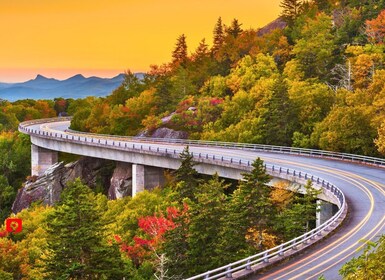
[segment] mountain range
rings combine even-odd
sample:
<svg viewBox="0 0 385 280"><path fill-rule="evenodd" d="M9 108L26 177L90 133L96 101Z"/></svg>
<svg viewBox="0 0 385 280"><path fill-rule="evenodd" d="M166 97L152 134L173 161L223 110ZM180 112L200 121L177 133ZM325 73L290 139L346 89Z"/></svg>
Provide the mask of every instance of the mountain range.
<svg viewBox="0 0 385 280"><path fill-rule="evenodd" d="M52 99L57 97L70 98L83 98L89 96L105 96L111 93L115 89L120 86L124 79L124 74L120 74L112 78L91 77L87 78L80 74L79 74L64 80L59 80L52 78L48 78L41 75L37 75L36 78L25 82L17 83L0 83L0 99L4 99L12 102L21 99ZM138 73L137 75L140 79L144 74Z"/></svg>

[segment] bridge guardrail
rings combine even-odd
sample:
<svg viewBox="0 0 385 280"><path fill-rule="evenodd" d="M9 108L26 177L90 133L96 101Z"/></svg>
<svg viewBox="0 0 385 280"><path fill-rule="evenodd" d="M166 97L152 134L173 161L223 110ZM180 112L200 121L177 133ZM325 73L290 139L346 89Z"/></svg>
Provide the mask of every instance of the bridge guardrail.
<svg viewBox="0 0 385 280"><path fill-rule="evenodd" d="M197 145L213 146L227 148L234 148L267 152L282 153L315 157L322 157L362 163L385 167L385 159L367 156L345 153L335 152L322 150L303 148L258 144L241 143L217 141L197 140L180 139L160 138L139 137L131 136L123 136L89 133L67 130L71 133L93 135L96 137L119 139L129 141L152 142L156 142L168 144ZM48 122L63 121L71 120L72 117L64 117L60 118L55 118L34 120L25 122L19 124L19 128L25 127L29 125Z"/></svg>
<svg viewBox="0 0 385 280"><path fill-rule="evenodd" d="M303 245L320 237L327 234L342 222L346 214L347 206L344 194L338 187L316 176L303 172L292 169L280 167L275 165L264 165L269 174L283 174L292 176L300 180L308 180L312 181L313 185L334 196L339 203L339 210L333 217L318 227L306 233L287 242L265 251L238 261L226 265L186 279L188 280L205 279L216 279L233 277L233 273L242 272L247 273L252 271L252 266L256 266L262 264L267 263L276 257L282 258L291 250L296 250L298 246ZM160 147L155 147L156 143L149 143L145 146L127 142L138 139L135 137L114 137L108 138L104 137L94 141L94 137L75 135L68 136L61 133L37 130L29 129L28 125L39 123L31 121L26 125L23 123L19 125L19 131L29 134L35 134L46 138L61 139L64 141L79 142L85 142L89 145L100 146L110 146L119 149L135 150L147 153L160 153L170 157L178 158L183 149L171 149ZM251 170L251 162L242 158L218 156L218 155L206 153L196 153L192 155L197 162L214 161L219 165L227 164L240 166L247 170ZM179 141L171 143L186 144L193 143L197 144L201 141ZM269 146L273 148L278 146ZM225 146L230 148L231 146Z"/></svg>

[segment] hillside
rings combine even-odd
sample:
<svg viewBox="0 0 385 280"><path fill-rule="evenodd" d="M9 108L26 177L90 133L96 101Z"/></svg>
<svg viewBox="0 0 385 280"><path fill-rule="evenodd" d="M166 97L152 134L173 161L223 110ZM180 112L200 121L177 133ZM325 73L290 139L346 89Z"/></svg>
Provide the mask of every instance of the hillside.
<svg viewBox="0 0 385 280"><path fill-rule="evenodd" d="M31 148L28 137L15 132L19 121L49 117L64 113L72 115L71 128L80 131L121 135L136 135L144 131L147 136L158 135L159 129L178 131L193 139L255 143L320 149L380 157L385 155L385 1L282 0L283 10L281 19L261 29L245 29L237 19L227 24L219 17L214 27L213 42L209 45L203 38L196 50L188 49L186 35L182 34L177 38L171 61L162 65L154 65L141 77L128 71L119 84L108 96L73 99L0 101L0 187L1 219L8 217L13 200L29 170ZM141 192L133 198L128 196L118 200L106 201L106 179L96 177L93 192L79 180L63 188L61 202L53 206L45 206L37 203L19 213L18 217L23 219L25 230L19 235L8 234L4 226L0 228L0 279L42 279L75 278L83 272L87 280L91 274L96 279L158 279L167 271L167 277L181 279L218 267L275 246L303 233L315 224L316 210L316 193L308 182L306 195L298 195L284 185L278 185L273 189L266 185L269 179L259 158L252 163L254 169L238 182L224 181L216 176L209 178L199 175L194 169L193 158L187 147L180 156L183 161L179 169L166 174L166 186ZM339 272L347 279L382 279L385 269L381 266L385 241L383 236L378 243L369 242L364 255L353 260ZM98 77L86 79L79 74L63 82L39 76L23 84L0 84L0 90L12 89L19 95L28 87L43 93L63 88L75 94L79 88L93 88L93 96L103 84ZM371 181L342 173L342 179L348 179L358 188L369 186L379 191L381 176L376 176ZM106 168L99 173L106 177L121 174L112 166L101 164ZM130 184L131 168L120 182ZM374 201L369 195L371 208L382 199ZM28 178L34 191L33 176ZM77 249L84 245L84 256ZM87 273L82 269L96 269Z"/></svg>
<svg viewBox="0 0 385 280"><path fill-rule="evenodd" d="M258 30L250 29L244 30L237 18L227 25L219 18L214 27L213 41L211 48L203 39L195 51L188 50L185 33L178 37L169 63L153 67L141 81L129 76L125 77L124 84L104 100L94 101L86 105L82 103L73 120L72 128L92 132L128 135L135 135L145 130L147 136L161 127L187 132L190 138L197 139L243 142L313 148L375 156L385 154L385 112L382 105L385 99L385 49L384 45L385 29L385 2L375 1L362 6L357 2L344 3L329 1L287 1L281 18Z"/></svg>

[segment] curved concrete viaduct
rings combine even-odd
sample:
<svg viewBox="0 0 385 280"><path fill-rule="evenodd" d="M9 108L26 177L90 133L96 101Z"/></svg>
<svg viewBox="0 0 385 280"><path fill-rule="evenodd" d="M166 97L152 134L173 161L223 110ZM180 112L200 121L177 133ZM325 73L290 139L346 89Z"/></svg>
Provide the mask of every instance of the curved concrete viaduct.
<svg viewBox="0 0 385 280"><path fill-rule="evenodd" d="M267 165L268 172L274 176L302 184L311 178L315 186L323 187L323 199L340 206L339 216L319 231L300 238L297 243L285 245L291 252L278 249L275 253L267 252L260 263L254 258L247 259L240 272L232 273L233 277L248 273L252 270L274 263L269 271L254 277L258 279L316 279L322 274L328 279L339 279L338 271L345 262L358 254L356 250L362 246L361 239L374 240L385 231L385 195L383 181L385 170L381 167L385 164L383 160L350 155L291 148L269 146L190 141L188 143L196 161L201 162L197 167L199 172L206 174L217 172L223 177L239 179L242 171L250 170L250 164L257 157L262 158ZM21 123L18 130L31 136L33 174L40 174L46 168L57 161L57 151L133 163L133 187L139 192L146 184L144 176L147 166L175 169L179 167L180 161L177 157L187 143L173 140L173 143L158 139L141 139L74 133L68 131L69 119L54 119ZM192 279L216 279L230 275L236 265L241 265L237 263L226 267L226 271L221 274L214 271ZM349 215L338 231L328 238L312 246L308 246L336 227L346 215L345 196L349 206ZM304 247L302 254L282 264L277 264L272 261L296 253L300 247ZM157 173L150 170L148 174L157 182Z"/></svg>

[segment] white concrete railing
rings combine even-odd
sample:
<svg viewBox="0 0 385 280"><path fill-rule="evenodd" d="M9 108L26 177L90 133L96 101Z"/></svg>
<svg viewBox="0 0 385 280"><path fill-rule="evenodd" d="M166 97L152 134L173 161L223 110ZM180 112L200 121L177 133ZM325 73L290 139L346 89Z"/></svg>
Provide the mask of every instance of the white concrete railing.
<svg viewBox="0 0 385 280"><path fill-rule="evenodd" d="M322 150L292 147L257 144L241 143L217 141L194 140L182 139L160 138L139 137L131 136L123 136L99 134L68 130L69 133L84 135L93 135L97 137L108 138L119 140L133 141L134 140L138 142L155 142L171 144L194 145L215 146L213 147L233 148L280 153L308 156L313 157L322 157L355 162L380 166L385 166L385 159L346 153L342 153ZM52 118L27 121L19 124L19 130L25 130L25 126L42 123L62 121L68 121L72 119L72 117L64 117L60 118Z"/></svg>
<svg viewBox="0 0 385 280"><path fill-rule="evenodd" d="M290 251L296 250L298 246L313 242L318 238L327 234L341 223L345 217L347 210L347 206L344 195L340 189L332 184L318 177L302 172L273 165L265 165L267 172L270 174L289 176L302 180L311 180L314 186L322 189L330 195L335 197L335 199L338 203L339 211L330 219L318 227L308 232L285 243L260 253L201 274L188 278L188 280L201 279L218 279L224 277L232 277L235 272L251 273L252 266L256 266L261 264L265 264L275 258L282 258ZM314 150L281 147L273 146L231 143L207 141L202 141L171 139L166 140L164 139L112 136L76 133L71 135L48 131L34 130L27 127L29 125L50 122L67 120L69 119L56 119L38 120L20 124L19 130L28 134L65 141L74 142L81 142L94 146L107 146L117 149L136 151L144 153L151 153L155 152L168 157L178 158L182 150L157 147L150 145L147 147L133 143L123 142L126 141L144 141L150 144L157 145L154 142L182 144L187 145L204 145L217 146L229 148L236 148L256 150L265 150L277 152L282 152L297 153L304 154L303 151L312 151L311 155L315 155ZM214 161L219 165L231 165L244 170L251 170L251 162L240 158L232 157L227 157L206 153L192 154L196 161L204 162L207 161ZM345 154L339 154L343 159L346 159ZM328 152L328 156L338 154ZM98 136L97 140L92 136ZM325 153L325 151L316 151L318 152Z"/></svg>

